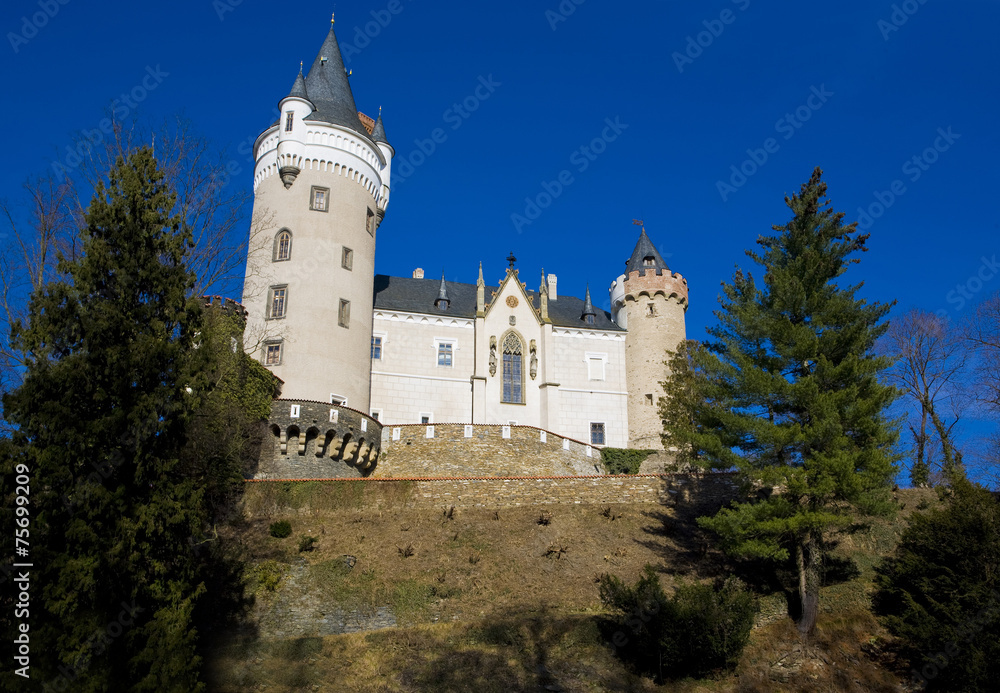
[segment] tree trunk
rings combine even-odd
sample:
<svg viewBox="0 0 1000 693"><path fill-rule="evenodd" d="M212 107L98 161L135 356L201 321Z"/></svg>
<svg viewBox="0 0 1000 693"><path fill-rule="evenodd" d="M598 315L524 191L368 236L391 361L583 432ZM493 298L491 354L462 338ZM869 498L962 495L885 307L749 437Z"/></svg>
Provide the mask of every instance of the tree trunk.
<svg viewBox="0 0 1000 693"><path fill-rule="evenodd" d="M796 557L799 581L799 592L801 612L798 624L798 630L803 638L808 637L814 630L818 614L820 579L820 548L818 538L810 533L801 539L796 549Z"/></svg>

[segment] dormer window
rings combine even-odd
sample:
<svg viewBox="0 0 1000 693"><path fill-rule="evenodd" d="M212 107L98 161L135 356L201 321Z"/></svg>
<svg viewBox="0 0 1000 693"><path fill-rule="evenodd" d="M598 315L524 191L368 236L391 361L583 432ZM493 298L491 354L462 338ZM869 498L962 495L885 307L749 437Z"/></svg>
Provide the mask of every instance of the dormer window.
<svg viewBox="0 0 1000 693"><path fill-rule="evenodd" d="M596 320L595 316L589 314L584 317L586 318L585 319L586 323L590 325L594 325Z"/></svg>
<svg viewBox="0 0 1000 693"><path fill-rule="evenodd" d="M655 267L655 258L652 256L646 256L643 260L643 267Z"/></svg>
<svg viewBox="0 0 1000 693"><path fill-rule="evenodd" d="M294 118L294 112L288 112L286 115L285 132L292 132L293 128Z"/></svg>

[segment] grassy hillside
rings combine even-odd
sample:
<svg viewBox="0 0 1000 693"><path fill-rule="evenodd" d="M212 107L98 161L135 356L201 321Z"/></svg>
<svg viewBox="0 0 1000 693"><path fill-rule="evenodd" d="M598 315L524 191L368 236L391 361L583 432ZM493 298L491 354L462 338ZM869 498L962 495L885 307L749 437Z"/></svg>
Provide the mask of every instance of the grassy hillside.
<svg viewBox="0 0 1000 693"><path fill-rule="evenodd" d="M704 508L669 509L642 505L419 511L405 507L410 489L404 485L300 483L250 485L245 501L245 526L241 528L252 563L247 579L257 596L254 617L258 627L221 644L210 661L215 691L304 691L337 688L355 691L886 691L903 690L884 662L891 662L891 643L867 610L873 566L894 547L909 512L936 499L931 491L901 491L901 513L892 521L879 521L842 538L828 569L818 636L804 649L787 614L787 599L779 586L727 561L693 523ZM646 563L657 567L664 587L741 572L763 595L760 621L736 672L712 681L686 681L659 686L628 671L613 655L597 591L596 578L607 571L633 582ZM290 520L294 533L284 540L270 537L267 528L276 520ZM383 630L327 635L347 625L392 626ZM298 552L302 535L317 538L314 551Z"/></svg>

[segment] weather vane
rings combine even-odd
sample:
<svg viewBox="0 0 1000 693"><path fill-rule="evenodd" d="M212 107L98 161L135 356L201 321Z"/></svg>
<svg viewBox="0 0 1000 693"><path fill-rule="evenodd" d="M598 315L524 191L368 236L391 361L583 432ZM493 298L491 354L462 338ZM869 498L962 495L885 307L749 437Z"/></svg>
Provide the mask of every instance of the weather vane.
<svg viewBox="0 0 1000 693"><path fill-rule="evenodd" d="M640 219L634 219L632 224L643 228L644 231L644 220Z"/></svg>

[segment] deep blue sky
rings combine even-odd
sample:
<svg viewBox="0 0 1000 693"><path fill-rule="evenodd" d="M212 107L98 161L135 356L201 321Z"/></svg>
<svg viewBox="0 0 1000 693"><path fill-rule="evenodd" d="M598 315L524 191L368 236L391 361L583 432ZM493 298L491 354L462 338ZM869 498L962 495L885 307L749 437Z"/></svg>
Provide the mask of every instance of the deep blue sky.
<svg viewBox="0 0 1000 693"><path fill-rule="evenodd" d="M397 151L396 168L438 127L448 139L395 190L379 237L378 272L407 276L415 266L473 283L481 259L491 282L501 277L508 251L516 252L523 277L534 287L541 267L560 276L560 291L582 295L586 282L606 306L606 287L621 271L638 235L631 219L641 217L673 269L687 276L691 291L688 332L697 338L711 321L718 289L758 236L789 217L782 198L799 187L817 164L823 166L835 206L853 218L898 179L907 189L871 228L870 250L854 273L870 298L961 315L948 293L977 274L983 258L1000 252L1000 220L995 206L996 174L1000 4L994 0L903 2L916 13L886 39L878 21L892 21L893 2L779 3L745 0L686 3L584 1L552 29L559 1L479 4L398 0L399 14L391 15L385 1L337 3L337 31L353 72L352 82L359 109L374 115L382 105L387 132ZM244 170L231 184L251 186L251 166L238 151L270 122L276 102L288 92L301 60L310 66L329 26L330 5L229 0L171 3L88 3L70 0L26 43L10 44L40 4L21 0L5 3L1 14L5 142L0 196L15 196L23 179L62 159L75 131L96 127L111 99L140 84L148 65L168 74L139 107L140 116L155 121L182 111L202 134L230 150ZM575 180L535 222L518 233L511 218L565 169ZM773 137L778 151L725 202L716 185ZM582 174L573 152L601 136L607 117L629 126ZM935 143L939 127L960 135L914 183L903 164ZM675 57L725 9L731 21L681 73ZM446 110L474 94L480 76L501 84L456 130ZM374 10L392 18L365 47L357 40ZM810 119L794 130L780 120L805 105ZM831 93L816 111L807 108L813 87ZM1000 288L1000 274L981 294Z"/></svg>

